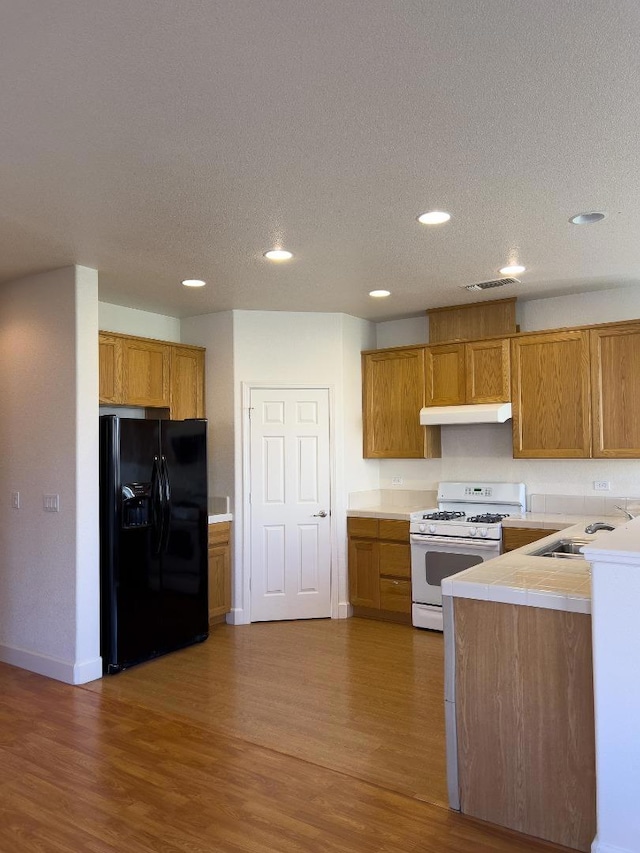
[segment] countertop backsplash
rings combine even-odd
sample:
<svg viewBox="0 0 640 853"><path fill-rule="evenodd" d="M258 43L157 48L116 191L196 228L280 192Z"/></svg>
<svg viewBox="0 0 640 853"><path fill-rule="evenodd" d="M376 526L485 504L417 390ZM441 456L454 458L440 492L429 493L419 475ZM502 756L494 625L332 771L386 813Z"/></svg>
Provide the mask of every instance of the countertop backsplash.
<svg viewBox="0 0 640 853"><path fill-rule="evenodd" d="M640 514L640 497L616 496L589 496L550 494L529 494L527 498L528 511L535 513L547 513L569 515L604 515L609 516L624 515L616 506L626 509L634 515Z"/></svg>
<svg viewBox="0 0 640 853"><path fill-rule="evenodd" d="M437 507L437 490L411 490L395 489L381 489L349 493L348 509L358 509L378 506L399 507L411 507L428 509Z"/></svg>

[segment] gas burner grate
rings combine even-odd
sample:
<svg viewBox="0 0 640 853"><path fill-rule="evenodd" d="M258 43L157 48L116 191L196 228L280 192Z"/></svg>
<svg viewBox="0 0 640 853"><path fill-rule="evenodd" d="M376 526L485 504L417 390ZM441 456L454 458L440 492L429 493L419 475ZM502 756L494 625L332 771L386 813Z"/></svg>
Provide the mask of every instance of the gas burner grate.
<svg viewBox="0 0 640 853"><path fill-rule="evenodd" d="M460 511L438 511L436 512L430 513L423 515L423 519L435 521L447 521L464 518L466 514Z"/></svg>
<svg viewBox="0 0 640 853"><path fill-rule="evenodd" d="M508 517L508 514L503 514L485 513L468 518L467 521L473 523L491 524L500 522L504 518Z"/></svg>

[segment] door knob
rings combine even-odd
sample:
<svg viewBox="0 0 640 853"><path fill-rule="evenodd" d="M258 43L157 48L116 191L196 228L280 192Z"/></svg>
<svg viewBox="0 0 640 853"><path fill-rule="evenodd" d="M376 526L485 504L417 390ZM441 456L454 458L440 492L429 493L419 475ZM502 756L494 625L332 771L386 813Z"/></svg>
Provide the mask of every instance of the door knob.
<svg viewBox="0 0 640 853"><path fill-rule="evenodd" d="M318 513L313 515L312 517L321 517L323 518L327 516L327 512L323 510L322 510Z"/></svg>

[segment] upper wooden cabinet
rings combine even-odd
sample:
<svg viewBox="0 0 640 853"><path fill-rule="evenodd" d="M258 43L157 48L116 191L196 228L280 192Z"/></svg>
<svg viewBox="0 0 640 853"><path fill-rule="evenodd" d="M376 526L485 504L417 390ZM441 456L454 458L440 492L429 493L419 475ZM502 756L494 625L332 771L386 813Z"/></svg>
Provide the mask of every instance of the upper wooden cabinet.
<svg viewBox="0 0 640 853"><path fill-rule="evenodd" d="M122 339L114 335L100 333L99 338L99 402L105 404L121 404L123 400L123 386Z"/></svg>
<svg viewBox="0 0 640 853"><path fill-rule="evenodd" d="M123 398L127 405L151 407L168 407L170 403L170 380L171 346L144 339L126 338L123 341L123 361L124 369Z"/></svg>
<svg viewBox="0 0 640 853"><path fill-rule="evenodd" d="M426 385L425 406L436 406L457 405L465 403L465 365L464 344L447 344L434 347L427 347L425 351L425 361Z"/></svg>
<svg viewBox="0 0 640 853"><path fill-rule="evenodd" d="M513 455L517 458L577 458L590 456L591 447L589 352L589 333L585 330L573 330L515 337L511 342L513 425Z"/></svg>
<svg viewBox="0 0 640 853"><path fill-rule="evenodd" d="M426 377L426 396L425 405L430 406L440 406L497 402L506 402L510 400L510 357L509 340L499 339L473 341L469 343L449 344L427 347L425 353Z"/></svg>
<svg viewBox="0 0 640 853"><path fill-rule="evenodd" d="M426 312L429 318L429 341L433 344L448 342L468 341L513 335L517 331L515 310L516 298L509 298L431 309Z"/></svg>
<svg viewBox="0 0 640 853"><path fill-rule="evenodd" d="M603 327L590 330L591 358L591 378L593 433L593 457L640 458L640 323L634 325Z"/></svg>
<svg viewBox="0 0 640 853"><path fill-rule="evenodd" d="M466 403L476 404L511 401L510 370L510 341L506 339L497 340L481 340L465 344L466 392Z"/></svg>
<svg viewBox="0 0 640 853"><path fill-rule="evenodd" d="M173 346L171 350L170 399L171 419L180 419L197 417L203 418L205 414L204 407L204 377L205 355L204 350L187 347L181 347Z"/></svg>
<svg viewBox="0 0 640 853"><path fill-rule="evenodd" d="M99 332L99 403L105 404L168 409L172 419L204 417L204 349L114 333Z"/></svg>
<svg viewBox="0 0 640 853"><path fill-rule="evenodd" d="M439 427L422 427L419 422L419 413L424 404L425 394L425 380L424 347L417 347L364 353L362 363L363 387L363 454L365 458L414 458L437 457L441 456Z"/></svg>

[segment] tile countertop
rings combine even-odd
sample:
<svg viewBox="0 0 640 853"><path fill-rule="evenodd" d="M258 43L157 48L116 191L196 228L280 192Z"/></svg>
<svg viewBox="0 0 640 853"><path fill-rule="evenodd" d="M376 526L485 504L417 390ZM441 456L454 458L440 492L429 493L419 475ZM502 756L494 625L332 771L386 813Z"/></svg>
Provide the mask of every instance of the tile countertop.
<svg viewBox="0 0 640 853"><path fill-rule="evenodd" d="M591 610L591 582L589 562L577 560L560 560L530 555L534 551L558 538L558 533L553 532L547 537L485 562L443 580L442 585L443 595L538 607L589 614ZM573 515L574 523L562 529L562 536L575 537L604 544L609 531L599 531L594 535L585 534L585 526L595 521L607 521L612 524L623 525L626 520L619 517L583 518L577 524ZM546 521L549 517L535 514L536 524L527 526L542 526L541 521ZM561 519L570 517L554 516L555 526L562 527Z"/></svg>
<svg viewBox="0 0 640 853"><path fill-rule="evenodd" d="M411 513L429 508L422 504L418 505L408 506L381 505L368 507L347 509L347 517L353 517L376 518L404 520L408 521Z"/></svg>
<svg viewBox="0 0 640 853"><path fill-rule="evenodd" d="M210 514L208 517L208 524L213 524L223 522L229 522L233 520L233 517L232 513L218 513L214 514Z"/></svg>

